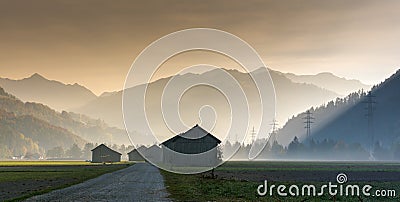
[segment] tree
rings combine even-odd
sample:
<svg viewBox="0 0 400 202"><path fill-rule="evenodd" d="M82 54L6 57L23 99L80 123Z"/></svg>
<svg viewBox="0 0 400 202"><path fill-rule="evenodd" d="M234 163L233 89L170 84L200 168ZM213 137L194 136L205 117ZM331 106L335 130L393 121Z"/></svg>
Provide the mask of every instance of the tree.
<svg viewBox="0 0 400 202"><path fill-rule="evenodd" d="M117 144L113 144L111 147L111 149L115 150L113 151L118 151L118 145Z"/></svg>
<svg viewBox="0 0 400 202"><path fill-rule="evenodd" d="M92 143L86 143L84 146L83 151L83 155L82 157L86 159L90 159L91 157L91 151L94 147L94 144Z"/></svg>
<svg viewBox="0 0 400 202"><path fill-rule="evenodd" d="M217 161L218 163L222 162L223 156L223 152L221 147L219 146L217 146Z"/></svg>
<svg viewBox="0 0 400 202"><path fill-rule="evenodd" d="M53 147L55 148L49 149L46 153L46 155L47 157L60 158L64 157L65 151L64 153L64 149L60 146L56 147Z"/></svg>
<svg viewBox="0 0 400 202"><path fill-rule="evenodd" d="M71 147L67 152L67 153L69 157L77 159L81 157L82 155L82 151L76 143L74 143Z"/></svg>
<svg viewBox="0 0 400 202"><path fill-rule="evenodd" d="M391 147L391 150L393 157L394 160L400 160L400 142L397 142L397 141L393 143Z"/></svg>
<svg viewBox="0 0 400 202"><path fill-rule="evenodd" d="M282 145L281 145L275 140L272 144L271 148L270 150L273 155L281 155L284 151L284 149Z"/></svg>
<svg viewBox="0 0 400 202"><path fill-rule="evenodd" d="M293 155L297 155L303 152L304 150L304 145L301 143L299 141L296 135L293 140L288 146L288 153Z"/></svg>

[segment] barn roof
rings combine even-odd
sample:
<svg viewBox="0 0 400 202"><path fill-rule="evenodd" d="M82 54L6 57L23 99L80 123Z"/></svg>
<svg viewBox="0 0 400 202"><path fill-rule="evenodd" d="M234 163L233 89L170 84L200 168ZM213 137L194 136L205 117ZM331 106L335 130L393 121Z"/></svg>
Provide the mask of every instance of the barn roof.
<svg viewBox="0 0 400 202"><path fill-rule="evenodd" d="M149 149L145 146L143 145L139 147L135 149L134 149L127 154L129 154L136 151L146 151L144 150Z"/></svg>
<svg viewBox="0 0 400 202"><path fill-rule="evenodd" d="M102 147L103 147L107 150L111 152L118 153L116 154L122 155L122 154L110 148L103 144L101 144L99 145L90 151L93 151L101 148Z"/></svg>
<svg viewBox="0 0 400 202"><path fill-rule="evenodd" d="M182 138L191 140L189 139L192 139L193 140L205 137L206 136L208 136L215 140L217 144L221 143L221 141L217 138L202 128L197 124L196 125L187 131L183 133L177 135L167 140L162 143L160 143L164 145L172 141L173 142L177 139Z"/></svg>

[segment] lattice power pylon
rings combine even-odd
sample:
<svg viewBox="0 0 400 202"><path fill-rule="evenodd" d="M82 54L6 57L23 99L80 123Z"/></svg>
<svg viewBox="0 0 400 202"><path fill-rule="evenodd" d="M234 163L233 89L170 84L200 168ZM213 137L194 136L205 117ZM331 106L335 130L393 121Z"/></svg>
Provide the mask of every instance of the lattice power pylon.
<svg viewBox="0 0 400 202"><path fill-rule="evenodd" d="M272 126L272 130L268 139L268 143L271 147L273 145L274 141L275 141L278 139L276 138L277 134L277 126L279 125L276 119L273 119L272 123L270 125Z"/></svg>
<svg viewBox="0 0 400 202"><path fill-rule="evenodd" d="M373 106L377 103L373 99L377 96L372 95L370 91L365 97L366 97L366 99L363 103L367 104L366 105L365 109L367 112L365 116L367 117L368 121L368 138L370 138L370 158L373 159L373 155L374 139L374 115L373 113L375 109L375 106Z"/></svg>
<svg viewBox="0 0 400 202"><path fill-rule="evenodd" d="M310 110L307 110L306 115L307 116L302 119L306 120L303 122L307 125L305 125L307 138L309 138L311 135L311 124L315 122L312 121L316 118L312 117L312 112L311 114Z"/></svg>
<svg viewBox="0 0 400 202"><path fill-rule="evenodd" d="M251 140L253 144L256 140L256 132L254 128L254 125L251 132Z"/></svg>

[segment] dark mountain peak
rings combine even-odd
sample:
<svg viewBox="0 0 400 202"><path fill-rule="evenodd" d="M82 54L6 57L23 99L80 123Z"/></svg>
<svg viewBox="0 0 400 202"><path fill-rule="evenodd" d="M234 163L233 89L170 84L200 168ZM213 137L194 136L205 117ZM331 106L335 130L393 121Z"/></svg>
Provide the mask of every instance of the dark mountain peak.
<svg viewBox="0 0 400 202"><path fill-rule="evenodd" d="M38 73L35 73L33 74L29 77L26 79L34 79L47 80L47 79Z"/></svg>

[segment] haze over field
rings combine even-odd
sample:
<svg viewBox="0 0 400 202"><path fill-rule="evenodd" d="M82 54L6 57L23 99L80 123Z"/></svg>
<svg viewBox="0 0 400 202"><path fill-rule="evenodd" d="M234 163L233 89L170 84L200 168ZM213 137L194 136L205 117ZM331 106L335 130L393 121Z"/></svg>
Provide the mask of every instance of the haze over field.
<svg viewBox="0 0 400 202"><path fill-rule="evenodd" d="M84 114L94 118L98 118L113 126L124 128L122 116L122 91L105 93L98 97L94 95L91 91L78 84L72 85L68 85L55 81L51 81L38 74L35 74L29 77L19 80L12 80L4 78L0 78L0 85L8 92L20 98L24 101L43 103L59 111L72 111ZM304 110L304 109L323 104L339 96L339 93L321 88L318 84L314 86L313 82L320 79L320 75L310 76L298 83L294 82L281 72L269 70L275 87L277 103L277 119L282 126L288 119ZM200 87L195 89L191 89L189 93L182 97L181 104L182 117L187 125L193 125L200 122L197 112L201 107L207 104L215 108L220 121L216 126L216 130L211 131L221 135L223 129L227 127L230 114L229 105L223 96L218 93L212 92L206 87ZM160 106L161 102L161 95L166 84L173 77L169 77L150 83L148 91L148 115L154 123L160 127L164 124L160 116L161 112ZM251 105L253 105L257 98L257 90L253 85L248 74L245 74L235 70L227 70L244 87L244 91L248 97ZM222 76L220 71L210 71L200 74L186 74L177 76L175 79L178 85L182 86L186 82L195 79L200 81L206 79L217 80ZM352 81L354 85L346 85L349 81L331 75L331 82L342 87L346 91L351 92L363 89L368 90L368 86L356 81ZM141 85L128 89L130 91L136 91L145 86ZM261 75L266 70L257 70L255 75ZM228 84L221 83L227 88L234 88ZM251 126L256 124L257 120L251 120ZM143 126L139 124L136 130L140 131ZM259 111L259 107L256 107L252 113ZM296 104L291 103L296 99ZM222 123L221 120L227 120ZM136 114L139 112L132 112Z"/></svg>
<svg viewBox="0 0 400 202"><path fill-rule="evenodd" d="M59 111L74 111L99 120L95 121L78 114L68 114L63 112L61 116L44 106L32 112L20 110L24 108L10 108L11 104L5 105L10 99L2 105L6 111L22 115L27 114L43 119L48 122L67 129L83 138L87 141L99 143L103 142L125 144L130 144L123 130L115 129L110 130L101 122L124 129L121 103L122 101L122 91L106 93L98 97L89 90L79 84L67 85L57 81L51 81L38 74L19 80L13 80L6 78L0 78L0 84L8 92L12 92L17 98L22 97L23 101L43 103ZM310 107L321 105L340 96L338 93L321 88L316 81L320 80L320 75L308 76L298 83L294 82L281 72L269 70L275 87L277 103L277 121L283 126L288 119ZM217 124L214 129L209 131L224 139L225 130L229 126L230 114L229 105L223 95L206 87L198 87L188 91L180 102L181 116L184 122L190 126L201 122L198 112L202 106L207 105L213 106L218 116ZM155 126L154 133L161 134L160 139L167 139L175 134L165 133L166 129L161 116L161 96L165 86L172 77L168 77L150 83L147 96L147 115L151 124ZM250 105L254 105L257 98L257 89L253 87L249 75L235 70L227 70L240 84L248 97ZM189 74L178 75L175 79L176 85L182 85L187 81L211 79L216 80L222 76L220 72L215 70L199 74ZM342 90L351 92L361 90L369 87L355 80L349 81L330 74L331 82L337 84ZM144 130L143 125L138 123L135 129L142 134ZM126 90L134 92L145 86L140 85ZM255 72L256 77L266 70L260 69ZM257 120L250 120L250 127L256 125ZM12 101L15 106L22 105L19 100ZM255 114L260 108L252 108L251 114ZM40 115L44 111L50 111L50 115ZM345 85L350 82L355 85ZM176 100L171 100L171 105ZM295 99L297 104L292 104ZM289 75L293 76L301 78L301 76ZM232 88L231 85L224 88ZM75 120L69 120L70 116ZM137 115L138 112L131 112ZM78 122L89 125L82 125ZM92 128L101 126L97 129Z"/></svg>
<svg viewBox="0 0 400 202"><path fill-rule="evenodd" d="M191 2L180 0L135 2L124 0L116 2L101 0L92 0L81 2L43 0L39 2L0 1L0 84L1 90L0 107L1 140L8 140L0 150L8 152L8 156L23 153L28 150L41 153L53 146L66 147L88 143L131 144L124 130L122 111L122 92L126 76L132 63L142 50L161 37L180 30L199 27L223 30L239 37L252 46L265 63L253 72L256 78L269 78L262 66L266 66L274 84L276 96L276 116L267 121L268 129L275 118L282 128L269 143L268 151L279 156L284 153L298 153L303 150L314 151L312 146L331 149L346 148L358 138L364 138L365 128L361 102L371 87L390 77L400 66L400 31L398 10L400 1L388 0L384 3L371 0L337 1L304 0L260 1L195 1ZM225 70L236 79L247 97L252 115L260 113L262 108L257 104L258 93L247 72L233 59L226 55L204 50L196 50L178 54L162 63L149 80L146 104L147 120L153 124L156 134L163 140L176 135L177 131L171 132L164 123L161 111L161 100L163 89L169 81L174 80L176 89L192 81L206 80L220 82L222 87L232 90L232 85L221 81L222 73L204 68L182 73L187 67L206 63ZM229 105L222 92L203 85L187 89L178 100L168 99L163 107L170 109L178 102L180 116L187 128L199 123L222 140L232 118L247 122L244 111L241 115L231 117ZM377 144L393 154L397 153L398 126L397 111L388 110L387 106L396 107L390 100L397 100L397 82L388 82L373 90L385 106L376 111L382 118L379 123L383 139ZM304 113L307 109L315 114L315 134L311 139L305 137ZM131 110L135 134L147 133L144 124L136 120L144 113L140 109ZM145 83L129 83L125 92L142 92ZM357 141L359 157L364 159L367 145L366 141ZM202 110L212 115L212 106L218 116L202 119ZM129 98L131 102L140 106L143 95ZM258 119L252 117L248 126L258 128ZM271 130L259 130L260 134L268 135ZM140 70L134 77L146 78ZM12 147L19 144L25 146L14 151ZM252 141L248 131L247 143ZM165 52L165 48L159 48L159 53ZM310 146L305 143L316 140ZM44 141L49 138L61 139ZM270 105L267 112L273 111ZM216 125L212 127L213 117ZM149 139L148 144L155 143ZM182 43L190 42L185 39Z"/></svg>

